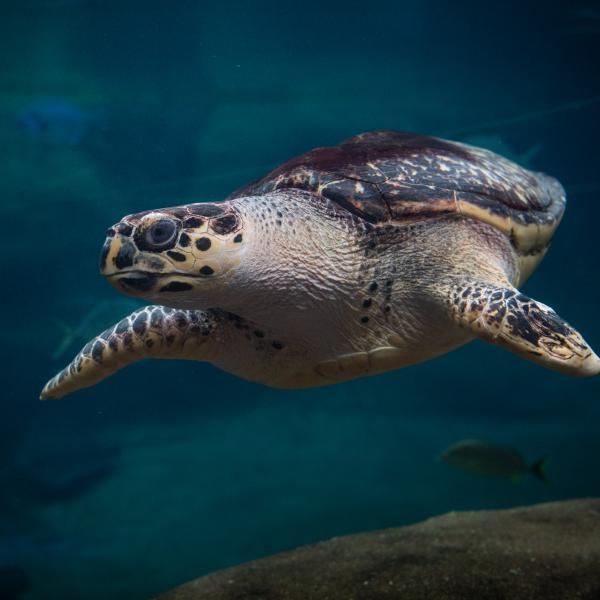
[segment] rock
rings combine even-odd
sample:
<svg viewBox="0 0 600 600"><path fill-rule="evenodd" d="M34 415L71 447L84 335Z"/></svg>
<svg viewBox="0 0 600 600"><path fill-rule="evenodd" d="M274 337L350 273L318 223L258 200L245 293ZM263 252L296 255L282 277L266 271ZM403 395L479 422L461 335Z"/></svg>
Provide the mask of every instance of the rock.
<svg viewBox="0 0 600 600"><path fill-rule="evenodd" d="M600 499L587 499L543 504L509 510L450 513L410 526L336 538L211 574L183 585L161 596L160 600L373 600L397 598L403 600L447 600L475 598L479 600L600 600Z"/></svg>

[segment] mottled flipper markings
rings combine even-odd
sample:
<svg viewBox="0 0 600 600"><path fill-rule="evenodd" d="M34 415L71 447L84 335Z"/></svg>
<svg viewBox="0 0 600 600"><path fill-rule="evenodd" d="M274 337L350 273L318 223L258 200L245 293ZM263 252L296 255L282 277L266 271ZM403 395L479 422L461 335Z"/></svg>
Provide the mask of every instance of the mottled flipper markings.
<svg viewBox="0 0 600 600"><path fill-rule="evenodd" d="M449 299L452 317L462 327L470 329L477 336L489 342L500 345L517 354L549 368L577 376L588 376L600 373L600 360L580 334L549 307L522 294L518 290L507 287L498 287L477 283L468 283L453 287Z"/></svg>
<svg viewBox="0 0 600 600"><path fill-rule="evenodd" d="M131 363L146 357L167 358L188 358L200 360L204 358L202 348L210 337L211 332L215 329L218 319L212 312L195 310L177 310L160 306L148 306L133 313L88 342L71 363L46 384L41 394L41 399L59 398L75 390L93 385Z"/></svg>

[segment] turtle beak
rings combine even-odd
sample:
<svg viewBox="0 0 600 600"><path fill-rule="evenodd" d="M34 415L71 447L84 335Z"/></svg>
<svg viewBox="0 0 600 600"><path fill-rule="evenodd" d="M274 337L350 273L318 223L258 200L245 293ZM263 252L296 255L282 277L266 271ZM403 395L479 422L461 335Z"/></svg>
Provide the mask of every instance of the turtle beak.
<svg viewBox="0 0 600 600"><path fill-rule="evenodd" d="M113 286L121 292L131 296L141 296L154 288L158 278L156 274L135 269L134 264L138 251L131 239L127 236L121 235L112 228L107 231L107 237L101 250L99 267L101 274L105 276Z"/></svg>
<svg viewBox="0 0 600 600"><path fill-rule="evenodd" d="M115 231L109 228L108 234L101 251L99 268L102 274L107 277L118 274L132 267L137 250L134 244L129 238L113 232Z"/></svg>
<svg viewBox="0 0 600 600"><path fill-rule="evenodd" d="M157 274L132 271L108 277L110 283L121 292L131 296L144 296L148 292L154 289L158 279Z"/></svg>

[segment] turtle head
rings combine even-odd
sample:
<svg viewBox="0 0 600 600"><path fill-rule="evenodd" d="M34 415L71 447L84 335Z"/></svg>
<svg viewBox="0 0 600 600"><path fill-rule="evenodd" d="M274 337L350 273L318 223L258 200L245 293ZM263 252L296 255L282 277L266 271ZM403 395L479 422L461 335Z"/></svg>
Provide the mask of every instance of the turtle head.
<svg viewBox="0 0 600 600"><path fill-rule="evenodd" d="M176 307L211 305L214 295L212 291L223 287L224 277L238 266L245 245L242 216L227 202L215 204L191 204L185 206L148 211L127 216L107 231L107 237L101 252L100 270L117 289L131 296L142 297L164 305Z"/></svg>

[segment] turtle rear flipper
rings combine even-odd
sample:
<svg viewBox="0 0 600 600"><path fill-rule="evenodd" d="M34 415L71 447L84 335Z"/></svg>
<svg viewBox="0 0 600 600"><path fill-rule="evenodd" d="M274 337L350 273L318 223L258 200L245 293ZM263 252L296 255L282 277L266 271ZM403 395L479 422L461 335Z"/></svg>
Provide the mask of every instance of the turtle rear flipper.
<svg viewBox="0 0 600 600"><path fill-rule="evenodd" d="M516 354L553 370L576 376L591 376L600 373L600 360L580 334L549 307L522 294L518 290L511 287L497 287L479 283L456 286L452 291L450 299L452 316L460 326L471 330L475 335L491 343L499 345Z"/></svg>

